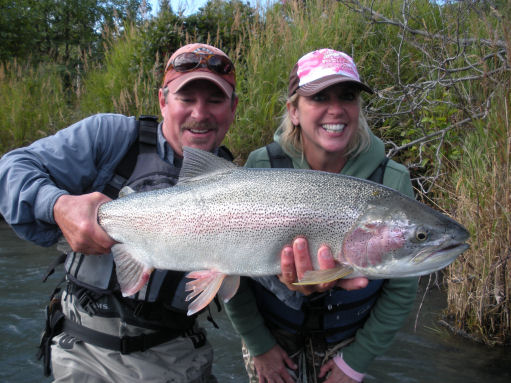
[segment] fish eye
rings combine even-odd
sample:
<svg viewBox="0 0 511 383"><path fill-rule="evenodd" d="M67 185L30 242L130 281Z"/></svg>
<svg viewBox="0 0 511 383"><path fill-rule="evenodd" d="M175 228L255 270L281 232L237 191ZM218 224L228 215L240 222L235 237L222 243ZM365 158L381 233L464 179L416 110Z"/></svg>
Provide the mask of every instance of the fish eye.
<svg viewBox="0 0 511 383"><path fill-rule="evenodd" d="M423 242L427 240L429 236L429 235L428 231L424 228L422 227L418 227L415 233L415 239L420 242Z"/></svg>

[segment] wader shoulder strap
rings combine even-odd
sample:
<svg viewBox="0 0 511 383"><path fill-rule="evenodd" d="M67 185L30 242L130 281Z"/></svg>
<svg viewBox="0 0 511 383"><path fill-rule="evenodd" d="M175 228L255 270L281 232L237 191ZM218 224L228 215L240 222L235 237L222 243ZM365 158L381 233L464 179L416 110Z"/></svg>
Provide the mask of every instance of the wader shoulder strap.
<svg viewBox="0 0 511 383"><path fill-rule="evenodd" d="M294 168L291 158L286 154L285 154L280 145L276 142L273 142L265 146L268 153L271 167L274 168Z"/></svg>
<svg viewBox="0 0 511 383"><path fill-rule="evenodd" d="M218 156L222 158L232 162L234 160L234 156L233 155L228 148L222 145L218 149Z"/></svg>
<svg viewBox="0 0 511 383"><path fill-rule="evenodd" d="M155 146L157 142L157 138L158 118L155 116L145 115L141 115L137 122L138 138L131 146L126 154L115 169L114 176L110 182L104 188L103 193L113 199L117 198L120 190L128 179L129 179L135 167L139 152L151 150L150 148Z"/></svg>
<svg viewBox="0 0 511 383"><path fill-rule="evenodd" d="M137 125L139 133L139 142L151 145L156 145L157 141L157 130L159 122L158 121L158 117L153 115L141 115L137 121Z"/></svg>

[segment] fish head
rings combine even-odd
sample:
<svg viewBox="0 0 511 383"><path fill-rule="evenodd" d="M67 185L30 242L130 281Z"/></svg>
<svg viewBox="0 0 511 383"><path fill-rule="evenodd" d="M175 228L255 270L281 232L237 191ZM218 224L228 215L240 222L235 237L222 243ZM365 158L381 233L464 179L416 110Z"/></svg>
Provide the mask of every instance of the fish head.
<svg viewBox="0 0 511 383"><path fill-rule="evenodd" d="M345 237L338 259L341 263L349 265L355 269L354 276L363 275L369 278L386 278L407 277L423 275L442 269L451 263L470 246L466 242L469 237L468 231L456 221L421 203L401 195L394 195L375 203L370 203L365 212Z"/></svg>

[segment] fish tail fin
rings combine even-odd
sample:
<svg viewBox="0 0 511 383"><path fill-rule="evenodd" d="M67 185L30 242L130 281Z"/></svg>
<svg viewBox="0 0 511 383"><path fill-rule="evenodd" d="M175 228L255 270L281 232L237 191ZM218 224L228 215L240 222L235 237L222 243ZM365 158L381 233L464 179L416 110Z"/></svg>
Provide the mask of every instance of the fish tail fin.
<svg viewBox="0 0 511 383"><path fill-rule="evenodd" d="M209 304L218 292L221 299L228 301L234 295L238 288L239 284L239 276L227 276L221 272L210 270L203 270L189 273L186 277L193 280L186 284L186 291L190 292L185 301L194 301L189 304L187 314L191 315L201 310Z"/></svg>
<svg viewBox="0 0 511 383"><path fill-rule="evenodd" d="M117 277L121 290L123 296L129 296L138 292L147 282L154 268L144 263L139 261L131 255L128 246L121 244L115 244L112 248L112 252L115 264L116 264L116 271Z"/></svg>
<svg viewBox="0 0 511 383"><path fill-rule="evenodd" d="M329 269L321 270L313 270L307 271L299 281L292 284L297 285L310 285L315 284L326 283L331 282L344 277L352 273L353 269L350 267L342 266L337 267Z"/></svg>

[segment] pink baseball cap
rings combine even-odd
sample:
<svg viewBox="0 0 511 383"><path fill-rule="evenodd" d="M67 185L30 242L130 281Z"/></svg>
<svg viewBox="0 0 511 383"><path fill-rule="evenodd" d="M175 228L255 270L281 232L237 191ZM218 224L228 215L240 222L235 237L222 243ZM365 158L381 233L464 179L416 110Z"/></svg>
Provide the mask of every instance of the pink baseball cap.
<svg viewBox="0 0 511 383"><path fill-rule="evenodd" d="M289 78L288 96L291 97L295 92L303 96L311 96L332 85L345 82L354 84L366 92L373 93L372 89L361 81L355 64L352 58L345 53L329 49L321 49L309 53L300 58L293 68Z"/></svg>
<svg viewBox="0 0 511 383"><path fill-rule="evenodd" d="M195 43L186 45L180 48L172 54L167 63L162 88L167 87L171 93L175 93L188 83L194 80L203 79L208 80L216 84L226 95L230 97L235 88L235 76L234 65L228 56L221 50L210 45L199 43ZM175 58L186 53L193 53L204 56L213 55L223 56L228 60L225 62L233 68L227 73L223 74L210 68L206 65L202 65L196 68L186 71L176 71L172 66Z"/></svg>

